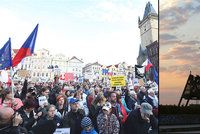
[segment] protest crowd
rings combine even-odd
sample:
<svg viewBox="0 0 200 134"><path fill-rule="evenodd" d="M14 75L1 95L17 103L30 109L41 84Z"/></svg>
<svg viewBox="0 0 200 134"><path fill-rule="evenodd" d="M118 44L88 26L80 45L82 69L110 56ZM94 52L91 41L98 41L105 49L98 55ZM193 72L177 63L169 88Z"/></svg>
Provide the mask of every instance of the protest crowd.
<svg viewBox="0 0 200 134"><path fill-rule="evenodd" d="M139 134L158 133L158 88L153 81L148 81L143 85L136 84L132 87L127 85L120 88L105 86L103 82L101 81L90 82L86 80L82 82L69 81L60 84L59 81L34 83L29 79L25 77L24 81L18 81L14 83L14 98L13 96L11 87L5 84L1 84L0 95L0 134L52 134L57 130L64 128L68 128L70 130L70 134Z"/></svg>

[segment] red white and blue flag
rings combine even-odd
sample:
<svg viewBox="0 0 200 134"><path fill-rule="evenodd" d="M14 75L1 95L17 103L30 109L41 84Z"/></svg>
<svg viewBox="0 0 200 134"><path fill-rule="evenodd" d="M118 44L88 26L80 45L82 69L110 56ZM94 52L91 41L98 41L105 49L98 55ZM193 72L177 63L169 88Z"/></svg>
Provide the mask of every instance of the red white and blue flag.
<svg viewBox="0 0 200 134"><path fill-rule="evenodd" d="M147 59L142 65L147 67L145 67L145 72L148 72L149 70L153 65L148 58Z"/></svg>
<svg viewBox="0 0 200 134"><path fill-rule="evenodd" d="M28 56L30 56L34 53L35 43L37 35L38 27L39 24L38 23L32 32L24 43L15 56L12 61L12 66L14 67L18 65L21 61L22 59Z"/></svg>

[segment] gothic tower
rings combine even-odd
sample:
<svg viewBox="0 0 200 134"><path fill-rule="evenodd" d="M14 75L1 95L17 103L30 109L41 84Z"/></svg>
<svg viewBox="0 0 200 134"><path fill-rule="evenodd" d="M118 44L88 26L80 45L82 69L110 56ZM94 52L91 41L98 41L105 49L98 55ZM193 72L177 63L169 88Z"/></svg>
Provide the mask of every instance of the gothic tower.
<svg viewBox="0 0 200 134"><path fill-rule="evenodd" d="M146 5L144 13L142 20L141 21L139 16L138 21L138 26L140 30L141 42L140 46L139 53L137 60L138 64L140 65L145 61L147 57L146 46L147 46L154 42L154 41L158 41L158 15L150 2L149 1Z"/></svg>

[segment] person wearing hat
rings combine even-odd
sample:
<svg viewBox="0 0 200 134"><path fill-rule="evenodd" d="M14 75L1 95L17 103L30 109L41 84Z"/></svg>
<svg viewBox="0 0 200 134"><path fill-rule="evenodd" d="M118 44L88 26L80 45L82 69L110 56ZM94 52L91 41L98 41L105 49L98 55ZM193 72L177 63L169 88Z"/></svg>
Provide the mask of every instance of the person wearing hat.
<svg viewBox="0 0 200 134"><path fill-rule="evenodd" d="M69 101L70 105L70 110L63 118L61 122L61 127L66 128L70 128L70 134L80 134L82 130L81 125L81 120L85 117L85 113L84 110L80 109L79 106L78 102L79 100L75 98L71 98Z"/></svg>
<svg viewBox="0 0 200 134"><path fill-rule="evenodd" d="M88 117L84 117L81 122L81 126L83 129L81 133L82 134L98 134L93 127L93 125L91 119Z"/></svg>
<svg viewBox="0 0 200 134"><path fill-rule="evenodd" d="M116 115L111 113L112 107L111 103L110 102L106 102L104 106L103 105L102 110L103 112L98 115L97 118L97 124L99 132L99 134L119 134L120 126L119 122L116 116L114 116Z"/></svg>
<svg viewBox="0 0 200 134"><path fill-rule="evenodd" d="M140 108L134 110L130 112L124 126L126 128L124 129L126 134L148 134L149 132L150 127L151 127L153 131L157 131L158 127L158 121L155 117L152 112L152 106L148 103L142 103Z"/></svg>

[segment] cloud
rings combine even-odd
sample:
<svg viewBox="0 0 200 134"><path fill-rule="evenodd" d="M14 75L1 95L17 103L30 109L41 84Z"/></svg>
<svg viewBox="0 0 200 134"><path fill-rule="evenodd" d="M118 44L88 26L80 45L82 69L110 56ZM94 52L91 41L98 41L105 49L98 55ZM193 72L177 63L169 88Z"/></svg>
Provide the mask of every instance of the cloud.
<svg viewBox="0 0 200 134"><path fill-rule="evenodd" d="M162 67L164 66L160 67L159 66L159 71L162 72L167 71L167 67Z"/></svg>
<svg viewBox="0 0 200 134"><path fill-rule="evenodd" d="M167 31L174 30L178 28L182 25L186 23L189 18L194 14L196 14L200 12L200 3L195 2L191 1L186 1L184 4L183 1L178 1L180 2L175 2L169 6L167 6L167 8L163 6L161 6L160 15L160 29L163 33L163 31ZM180 3L181 2L183 3Z"/></svg>
<svg viewBox="0 0 200 134"><path fill-rule="evenodd" d="M177 37L173 35L167 34L161 34L160 37L161 40L170 40L177 39Z"/></svg>
<svg viewBox="0 0 200 134"><path fill-rule="evenodd" d="M193 46L194 42L195 44L199 41L186 41L188 42L183 42L180 44L170 48L168 52L164 54L161 54L161 58L162 60L177 59L182 60L180 59L184 60L187 60L196 59L197 56L198 58L200 50L198 46L196 47Z"/></svg>
<svg viewBox="0 0 200 134"><path fill-rule="evenodd" d="M182 44L187 45L195 45L200 44L200 41L198 40L192 40L190 41L182 42Z"/></svg>
<svg viewBox="0 0 200 134"><path fill-rule="evenodd" d="M179 44L182 42L179 40L178 39L175 35L173 35L166 33L161 33L159 37L160 37L160 44L162 45L166 45Z"/></svg>

